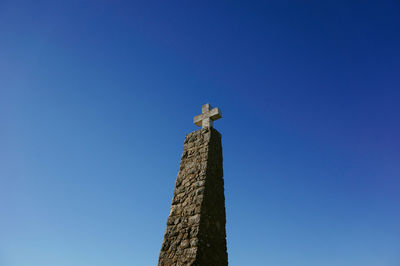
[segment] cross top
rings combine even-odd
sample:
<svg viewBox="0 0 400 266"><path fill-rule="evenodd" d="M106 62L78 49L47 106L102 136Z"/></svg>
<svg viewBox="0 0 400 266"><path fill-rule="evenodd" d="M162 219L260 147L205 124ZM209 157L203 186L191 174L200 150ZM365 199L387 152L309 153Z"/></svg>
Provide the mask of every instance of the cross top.
<svg viewBox="0 0 400 266"><path fill-rule="evenodd" d="M212 109L211 105L207 103L208 104L203 105L202 108L202 114L198 115L194 117L194 124L198 126L202 126L202 128L208 127L212 127L213 125L213 121L218 120L216 119L222 118L222 114L219 108L214 108Z"/></svg>

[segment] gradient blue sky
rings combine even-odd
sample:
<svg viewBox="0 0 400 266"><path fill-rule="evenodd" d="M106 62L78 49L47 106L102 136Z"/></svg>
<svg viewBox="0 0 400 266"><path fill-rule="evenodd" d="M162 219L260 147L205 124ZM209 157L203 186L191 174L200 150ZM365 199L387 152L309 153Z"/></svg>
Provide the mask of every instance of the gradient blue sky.
<svg viewBox="0 0 400 266"><path fill-rule="evenodd" d="M0 8L0 266L139 266L156 265L168 214L185 134L196 129L191 118L200 113L202 104L208 102L221 108L224 118L214 124L223 136L228 249L230 266L400 266L400 14L400 1L273 1L35 1L1 0Z"/></svg>

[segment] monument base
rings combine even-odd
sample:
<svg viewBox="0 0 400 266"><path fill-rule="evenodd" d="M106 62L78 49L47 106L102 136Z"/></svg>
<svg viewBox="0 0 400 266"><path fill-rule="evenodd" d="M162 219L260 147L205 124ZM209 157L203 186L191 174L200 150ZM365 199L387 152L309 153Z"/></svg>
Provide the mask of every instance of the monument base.
<svg viewBox="0 0 400 266"><path fill-rule="evenodd" d="M186 136L179 170L175 185L175 189L170 212L167 222L167 226L158 262L158 266L187 265L221 266L228 265L225 224L226 224L222 156L221 134L212 127L206 127L191 133Z"/></svg>

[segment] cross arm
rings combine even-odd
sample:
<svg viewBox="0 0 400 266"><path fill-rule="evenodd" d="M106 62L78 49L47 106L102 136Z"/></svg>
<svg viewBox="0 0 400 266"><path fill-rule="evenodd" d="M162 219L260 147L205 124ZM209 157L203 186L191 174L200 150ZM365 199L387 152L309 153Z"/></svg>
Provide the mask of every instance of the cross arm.
<svg viewBox="0 0 400 266"><path fill-rule="evenodd" d="M200 115L195 116L193 121L195 125L200 126L202 126L202 121L204 118L204 114L200 114Z"/></svg>
<svg viewBox="0 0 400 266"><path fill-rule="evenodd" d="M215 108L214 108L211 110L210 110L208 115L210 118L211 119L214 121L218 119L222 118L222 114L219 108L217 107Z"/></svg>

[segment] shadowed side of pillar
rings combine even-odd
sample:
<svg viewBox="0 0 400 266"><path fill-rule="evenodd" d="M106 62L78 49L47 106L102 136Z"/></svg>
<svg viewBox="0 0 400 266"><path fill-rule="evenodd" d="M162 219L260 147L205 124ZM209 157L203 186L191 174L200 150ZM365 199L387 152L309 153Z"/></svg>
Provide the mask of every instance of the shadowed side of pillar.
<svg viewBox="0 0 400 266"><path fill-rule="evenodd" d="M213 128L206 127L186 135L179 171L175 185L175 189L170 212L167 222L167 226L160 254L158 265L227 265L227 255L226 246L224 188L223 180L221 134Z"/></svg>
<svg viewBox="0 0 400 266"><path fill-rule="evenodd" d="M206 171L205 188L201 211L199 234L198 239L199 237L198 253L196 258L195 265L215 265L221 266L228 265L226 242L226 232L225 228L226 222L225 205L222 155L221 134L216 130L210 127L210 138L208 148L208 157Z"/></svg>

